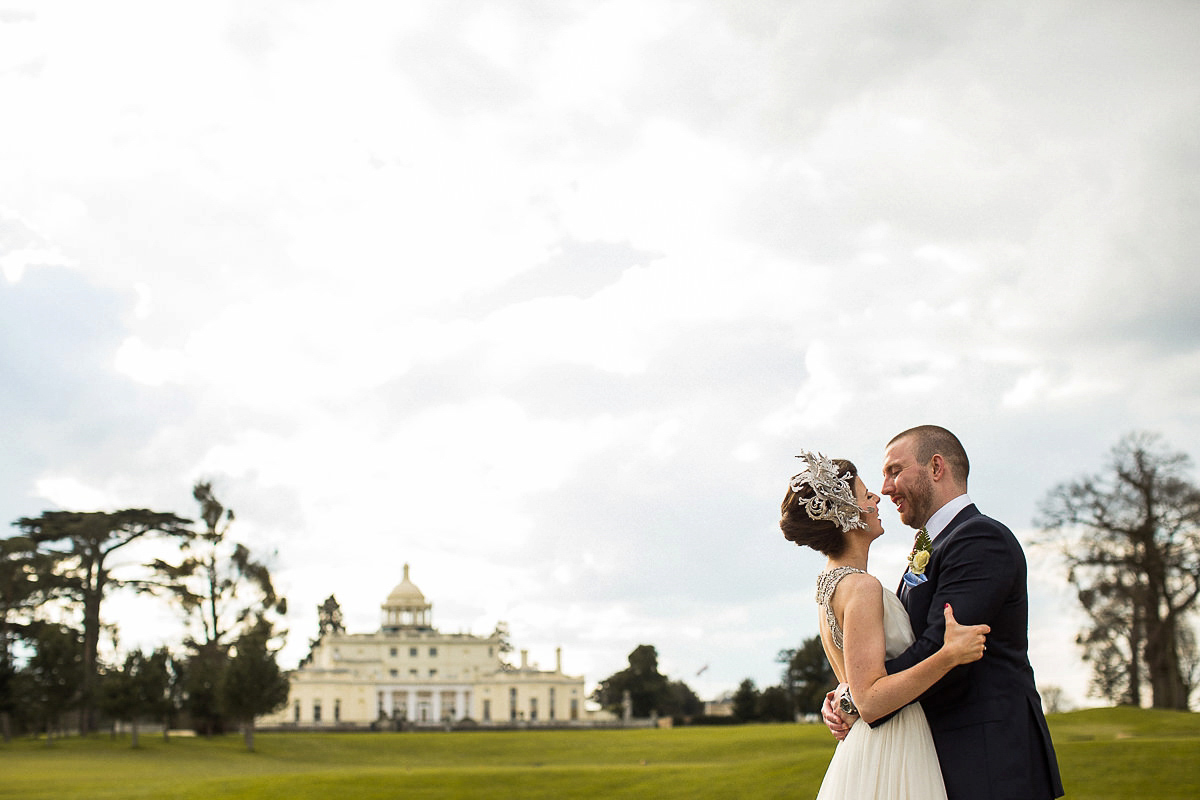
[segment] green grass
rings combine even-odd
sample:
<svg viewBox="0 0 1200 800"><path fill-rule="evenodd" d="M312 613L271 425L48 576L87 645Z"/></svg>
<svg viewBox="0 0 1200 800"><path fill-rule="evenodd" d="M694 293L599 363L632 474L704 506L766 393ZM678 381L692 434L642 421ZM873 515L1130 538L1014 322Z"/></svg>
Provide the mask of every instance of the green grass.
<svg viewBox="0 0 1200 800"><path fill-rule="evenodd" d="M814 798L834 746L831 737L819 726L771 725L653 730L616 730L371 734L258 734L255 753L246 753L240 735L214 739L175 738L165 744L159 736L143 733L139 750L132 749L128 738L68 737L47 746L44 740L21 739L0 747L0 799L49 800L264 798L298 800L337 798L433 800L443 798L500 797L562 800L566 798ZM1097 709L1053 716L1050 721L1069 798L1081 800L1152 797L1163 800L1200 797L1200 714L1129 709Z"/></svg>
<svg viewBox="0 0 1200 800"><path fill-rule="evenodd" d="M1049 721L1068 798L1084 800L1123 800L1129 798L1154 798L1161 800L1200 798L1200 714L1170 711L1117 708L1087 710L1052 716Z"/></svg>

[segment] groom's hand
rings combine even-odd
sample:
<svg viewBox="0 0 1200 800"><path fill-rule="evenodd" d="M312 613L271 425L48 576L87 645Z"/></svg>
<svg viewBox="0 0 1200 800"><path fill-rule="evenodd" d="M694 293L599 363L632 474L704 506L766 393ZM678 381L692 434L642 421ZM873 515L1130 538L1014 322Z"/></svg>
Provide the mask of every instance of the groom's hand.
<svg viewBox="0 0 1200 800"><path fill-rule="evenodd" d="M840 742L846 737L855 718L842 713L838 707L841 695L849 688L847 684L841 682L836 689L827 694L821 710L823 720L833 736Z"/></svg>

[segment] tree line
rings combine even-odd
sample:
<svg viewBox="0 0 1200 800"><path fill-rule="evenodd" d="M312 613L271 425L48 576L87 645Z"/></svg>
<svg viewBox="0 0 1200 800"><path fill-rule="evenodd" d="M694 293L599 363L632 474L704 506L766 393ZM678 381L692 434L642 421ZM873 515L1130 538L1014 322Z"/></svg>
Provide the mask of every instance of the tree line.
<svg viewBox="0 0 1200 800"><path fill-rule="evenodd" d="M286 600L275 593L268 567L228 534L236 515L217 499L209 482L197 482L192 489L200 511L199 522L167 512L133 508L112 512L49 511L13 522L21 533L0 541L0 728L6 741L17 733L44 733L48 742L72 726L83 736L119 722L129 723L136 748L139 722L156 720L164 732L182 723L207 736L242 726L248 748L253 749L254 717L279 709L286 702L289 686L274 657L284 634L275 627L286 612ZM183 648L175 651L164 645L149 653L134 649L117 663L106 663L99 654L102 634L118 637L119 629L103 622L102 605L118 589L165 598L178 611ZM157 542L178 553L177 559L131 563L125 555L144 542Z"/></svg>
<svg viewBox="0 0 1200 800"><path fill-rule="evenodd" d="M639 645L628 655L628 667L599 682L591 696L602 708L620 716L672 718L677 724L714 724L736 722L794 721L799 715L819 712L826 692L837 681L822 651L819 637L812 637L796 649L780 650L776 660L784 665L781 683L759 691L752 679L746 678L732 696L732 714L705 714L705 705L685 682L672 680L659 672L657 648L648 644Z"/></svg>

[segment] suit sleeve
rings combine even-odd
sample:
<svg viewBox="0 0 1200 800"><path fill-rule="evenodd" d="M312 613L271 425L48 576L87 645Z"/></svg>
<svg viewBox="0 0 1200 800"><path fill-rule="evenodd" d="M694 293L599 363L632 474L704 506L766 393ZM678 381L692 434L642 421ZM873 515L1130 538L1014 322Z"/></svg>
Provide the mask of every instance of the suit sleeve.
<svg viewBox="0 0 1200 800"><path fill-rule="evenodd" d="M932 599L922 635L905 651L885 664L888 673L893 674L913 666L941 648L945 632L944 605L951 605L958 622L965 625L995 623L1018 572L1013 556L997 523L983 516L967 522L946 544L939 556L937 586ZM957 666L919 698L941 704L956 701L966 692L973 664Z"/></svg>

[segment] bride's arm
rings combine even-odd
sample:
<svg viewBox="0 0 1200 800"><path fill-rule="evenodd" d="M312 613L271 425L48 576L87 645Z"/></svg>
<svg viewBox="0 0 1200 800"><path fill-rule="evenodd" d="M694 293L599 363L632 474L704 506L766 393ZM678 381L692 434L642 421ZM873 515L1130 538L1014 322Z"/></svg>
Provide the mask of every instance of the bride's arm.
<svg viewBox="0 0 1200 800"><path fill-rule="evenodd" d="M983 655L983 634L990 630L985 626L958 626L949 607L945 612L947 619L947 639L940 649L908 669L888 676L884 664L886 656L883 616L883 589L877 580L867 574L847 576L837 589L848 589L842 600L843 649L847 679L853 700L864 720L870 723L912 702L955 666L977 660Z"/></svg>

